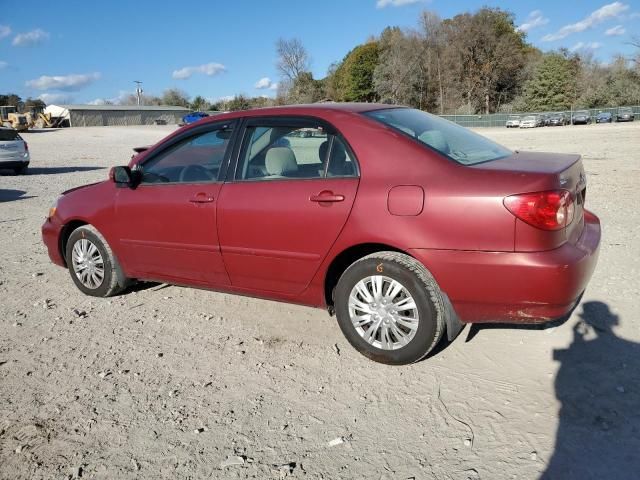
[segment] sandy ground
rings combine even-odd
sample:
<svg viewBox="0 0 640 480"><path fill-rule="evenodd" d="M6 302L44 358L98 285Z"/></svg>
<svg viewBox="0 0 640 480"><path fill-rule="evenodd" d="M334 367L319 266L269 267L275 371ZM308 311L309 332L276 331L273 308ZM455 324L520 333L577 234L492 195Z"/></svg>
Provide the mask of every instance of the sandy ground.
<svg viewBox="0 0 640 480"><path fill-rule="evenodd" d="M635 123L521 130L484 129L480 132L514 149L583 153L589 183L586 205L600 216L605 228L599 265L581 304L568 322L550 329L487 328L471 333L468 326L454 342L426 360L408 367L390 367L370 362L349 347L333 318L320 310L170 286L154 286L105 300L83 296L73 285L67 271L51 264L40 238L40 226L51 203L66 188L105 179L109 166L127 163L132 147L157 141L174 127L84 128L26 133L32 154L32 172L26 176L0 175L0 478L205 478L530 479L640 479L640 321L637 316L640 296L640 121Z"/></svg>

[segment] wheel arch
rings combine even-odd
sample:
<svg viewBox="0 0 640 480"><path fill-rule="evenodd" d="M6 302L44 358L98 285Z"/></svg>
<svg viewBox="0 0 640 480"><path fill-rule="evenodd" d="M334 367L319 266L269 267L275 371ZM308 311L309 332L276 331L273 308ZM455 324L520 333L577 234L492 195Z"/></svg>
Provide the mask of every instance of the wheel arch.
<svg viewBox="0 0 640 480"><path fill-rule="evenodd" d="M410 253L397 247L388 244L380 243L362 243L348 247L335 256L326 271L324 282L324 293L325 301L330 313L333 314L334 304L333 294L339 279L346 269L357 260L373 253L384 251L392 251L402 253L412 257Z"/></svg>
<svg viewBox="0 0 640 480"><path fill-rule="evenodd" d="M66 249L69 238L74 230L82 226L87 225L91 225L87 221L80 219L74 219L69 221L62 227L61 232L59 236L59 243L58 247L62 258L65 264L68 268L66 256Z"/></svg>

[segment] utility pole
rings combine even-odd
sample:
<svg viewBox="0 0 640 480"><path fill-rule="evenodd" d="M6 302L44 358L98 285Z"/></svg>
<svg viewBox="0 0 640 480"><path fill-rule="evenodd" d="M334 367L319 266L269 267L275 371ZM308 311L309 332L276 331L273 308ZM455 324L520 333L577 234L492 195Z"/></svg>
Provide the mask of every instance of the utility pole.
<svg viewBox="0 0 640 480"><path fill-rule="evenodd" d="M141 99L143 91L142 87L141 86L142 82L140 81L135 81L133 82L137 84L136 89L137 105L140 106L141 104Z"/></svg>

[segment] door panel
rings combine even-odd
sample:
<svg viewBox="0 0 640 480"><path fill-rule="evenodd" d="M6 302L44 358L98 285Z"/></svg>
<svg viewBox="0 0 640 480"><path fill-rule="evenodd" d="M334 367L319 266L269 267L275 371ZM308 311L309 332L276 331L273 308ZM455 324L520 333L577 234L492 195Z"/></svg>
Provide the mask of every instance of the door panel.
<svg viewBox="0 0 640 480"><path fill-rule="evenodd" d="M135 189L121 188L117 194L116 207L120 246L126 260L127 269L134 276L158 279L164 278L200 284L227 285L229 281L221 256L216 227L216 207L221 184L217 183L199 184L141 185Z"/></svg>
<svg viewBox="0 0 640 480"><path fill-rule="evenodd" d="M319 178L304 180L295 179L225 183L220 193L218 224L222 254L232 285L237 287L291 294L301 293L311 280L342 229L349 215L358 186L358 178Z"/></svg>

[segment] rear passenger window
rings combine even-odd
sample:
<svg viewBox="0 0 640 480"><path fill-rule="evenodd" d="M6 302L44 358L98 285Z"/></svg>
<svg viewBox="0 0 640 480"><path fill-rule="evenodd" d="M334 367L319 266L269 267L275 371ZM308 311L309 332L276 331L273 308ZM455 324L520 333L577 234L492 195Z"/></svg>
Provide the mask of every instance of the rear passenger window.
<svg viewBox="0 0 640 480"><path fill-rule="evenodd" d="M287 127L283 126L271 127L254 126L247 129L242 152L236 175L236 180L264 180L303 179L324 178L328 176L350 176L356 173L354 163L342 141L321 127Z"/></svg>
<svg viewBox="0 0 640 480"><path fill-rule="evenodd" d="M4 128L0 127L0 141L12 141L21 140L21 138L15 130L7 128Z"/></svg>

